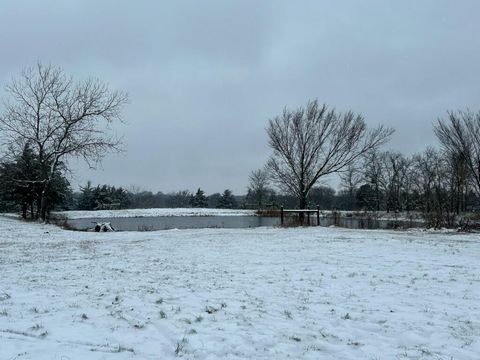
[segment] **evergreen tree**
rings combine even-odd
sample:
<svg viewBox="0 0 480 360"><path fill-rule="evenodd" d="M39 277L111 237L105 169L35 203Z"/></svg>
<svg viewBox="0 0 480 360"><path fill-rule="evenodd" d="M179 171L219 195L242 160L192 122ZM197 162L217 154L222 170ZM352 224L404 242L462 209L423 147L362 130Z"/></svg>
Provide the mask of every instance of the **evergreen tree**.
<svg viewBox="0 0 480 360"><path fill-rule="evenodd" d="M80 188L81 192L80 196L78 200L78 205L77 205L79 210L91 210L95 207L95 203L94 199L93 190L92 186L91 181L88 181L86 186Z"/></svg>
<svg viewBox="0 0 480 360"><path fill-rule="evenodd" d="M82 210L95 210L105 208L127 208L130 204L130 198L127 191L121 187L117 188L115 186L105 185L97 185L96 187L92 187L90 180L85 187L81 188L81 194L79 199L78 208Z"/></svg>
<svg viewBox="0 0 480 360"><path fill-rule="evenodd" d="M38 196L40 187L42 183L38 160L28 143L24 147L22 154L14 162L8 163L4 163L2 167L2 171L3 197L17 205L20 206L23 218L27 218L27 210L30 210L32 219L35 216L34 211L34 203Z"/></svg>
<svg viewBox="0 0 480 360"><path fill-rule="evenodd" d="M0 209L2 212L13 211L17 211L17 203L14 190L15 188L14 174L16 169L15 168L15 163L11 162L3 162L0 166ZM23 212L24 217L27 215ZM26 212L26 207L24 207L24 208Z"/></svg>
<svg viewBox="0 0 480 360"><path fill-rule="evenodd" d="M40 209L41 198L45 180L44 171L38 158L27 142L21 154L13 161L7 162L3 162L0 167L0 196L4 210L21 210L22 217L26 219L28 210L32 218L38 218ZM47 214L56 207L60 206L71 199L71 192L68 180L63 176L64 166L60 162L51 176L50 184L44 193L44 198L48 200L48 207L45 209Z"/></svg>
<svg viewBox="0 0 480 360"><path fill-rule="evenodd" d="M363 184L358 190L356 194L356 198L358 206L363 210L370 211L377 210L377 196L374 188L369 184Z"/></svg>
<svg viewBox="0 0 480 360"><path fill-rule="evenodd" d="M220 203L221 194L219 193L215 193L209 196L208 197L208 207L211 208L218 208Z"/></svg>
<svg viewBox="0 0 480 360"><path fill-rule="evenodd" d="M206 208L208 205L207 197L205 195L204 191L199 188L198 189L192 200L192 207L199 208Z"/></svg>
<svg viewBox="0 0 480 360"><path fill-rule="evenodd" d="M48 215L53 209L62 210L68 210L72 209L73 196L69 181L64 177L58 169L57 169L51 180L51 182L45 195L47 201L46 212ZM37 201L39 205L40 199L38 196ZM37 191L40 192L40 187Z"/></svg>
<svg viewBox="0 0 480 360"><path fill-rule="evenodd" d="M237 207L237 203L235 198L231 190L227 189L226 189L220 197L218 207L221 208L226 208L230 209L235 208Z"/></svg>

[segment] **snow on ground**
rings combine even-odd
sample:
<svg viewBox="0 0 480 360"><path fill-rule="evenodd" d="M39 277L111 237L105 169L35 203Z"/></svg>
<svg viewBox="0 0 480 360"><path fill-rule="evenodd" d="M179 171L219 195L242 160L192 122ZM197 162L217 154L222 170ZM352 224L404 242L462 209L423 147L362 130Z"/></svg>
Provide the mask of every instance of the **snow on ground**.
<svg viewBox="0 0 480 360"><path fill-rule="evenodd" d="M54 212L53 215L59 217L71 219L92 218L132 217L142 217L165 216L247 216L256 214L254 210L224 209L196 208L152 208L148 209L135 209L113 210L80 211L74 211Z"/></svg>
<svg viewBox="0 0 480 360"><path fill-rule="evenodd" d="M186 359L447 359L480 359L480 243L478 235L441 234L418 232L357 231L333 228L277 229L273 228L182 230L151 232L96 233L70 232L53 226L23 223L16 219L0 218L0 359L168 359L180 356Z"/></svg>

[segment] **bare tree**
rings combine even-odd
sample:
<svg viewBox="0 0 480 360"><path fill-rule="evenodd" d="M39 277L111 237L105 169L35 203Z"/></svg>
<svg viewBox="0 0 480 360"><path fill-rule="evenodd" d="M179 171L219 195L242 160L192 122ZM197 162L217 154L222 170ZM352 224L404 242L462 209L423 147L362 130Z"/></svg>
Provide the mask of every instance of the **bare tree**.
<svg viewBox="0 0 480 360"><path fill-rule="evenodd" d="M469 191L471 187L472 179L471 173L468 168L465 156L461 153L454 153L450 154L447 154L447 161L449 169L450 189L451 208L458 214L461 212L465 212L467 208L467 200Z"/></svg>
<svg viewBox="0 0 480 360"><path fill-rule="evenodd" d="M20 151L28 142L37 153L42 169L42 190L40 198L40 217L45 220L47 207L46 194L56 171L61 163L67 161L69 157L81 157L91 166L98 164L107 152L120 150L120 141L113 133L109 125L116 120L121 120L121 109L127 101L127 94L123 92L113 91L97 79L89 79L75 83L60 67L39 64L35 67L25 69L18 78L14 79L5 87L10 97L5 103L5 110L0 117L0 126L9 147Z"/></svg>
<svg viewBox="0 0 480 360"><path fill-rule="evenodd" d="M475 188L477 195L480 195L480 112L474 113L469 110L464 111L448 112L448 119L439 119L434 130L437 137L442 145L443 149L449 157L457 157L463 161L471 176L474 181Z"/></svg>
<svg viewBox="0 0 480 360"><path fill-rule="evenodd" d="M408 163L407 159L400 153L396 152L390 152L390 151L383 154L384 163L383 170L381 175L383 187L386 197L386 208L387 212L392 210L396 212L403 210L403 196L405 193L405 186L407 173Z"/></svg>
<svg viewBox="0 0 480 360"><path fill-rule="evenodd" d="M415 198L413 195L413 191L414 181L413 176L414 172L413 165L413 157L403 157L404 160L400 170L400 176L402 193L400 197L400 207L402 211L404 210L408 212L412 211L415 206Z"/></svg>
<svg viewBox="0 0 480 360"><path fill-rule="evenodd" d="M249 179L248 194L248 198L254 201L256 205L260 208L265 205L265 201L269 195L272 195L272 191L270 188L270 183L269 174L267 169L259 169L251 172Z"/></svg>
<svg viewBox="0 0 480 360"><path fill-rule="evenodd" d="M269 138L269 144L274 151L268 162L268 166L276 183L281 187L297 197L299 208L306 208L308 193L321 177L338 172L357 161L363 154L385 143L394 130L380 126L373 130L368 130L363 117L350 111L343 114L339 113L334 110L328 110L326 105L320 106L317 100L307 102L306 107L301 107L295 111L284 109L283 114L270 120L267 126L267 131Z"/></svg>
<svg viewBox="0 0 480 360"><path fill-rule="evenodd" d="M359 164L354 164L352 163L345 168L345 170L340 173L341 187L343 189L343 193L348 196L348 202L347 206L352 209L355 208L355 194L363 179L362 174L359 168Z"/></svg>

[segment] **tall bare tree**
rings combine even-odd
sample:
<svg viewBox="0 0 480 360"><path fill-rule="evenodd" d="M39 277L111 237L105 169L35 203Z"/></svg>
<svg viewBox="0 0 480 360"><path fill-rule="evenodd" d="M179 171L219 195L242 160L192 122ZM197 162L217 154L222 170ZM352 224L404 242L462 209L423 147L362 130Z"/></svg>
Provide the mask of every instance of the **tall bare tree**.
<svg viewBox="0 0 480 360"><path fill-rule="evenodd" d="M449 197L453 195L449 190L449 186L451 170L448 165L448 159L438 150L429 147L421 154L413 156L412 163L412 167L414 178L413 189L417 188L417 192L421 197L421 202L419 205L420 210L424 213L424 218L426 219L428 226L440 227L441 226L452 226L454 219L454 212L450 207Z"/></svg>
<svg viewBox="0 0 480 360"><path fill-rule="evenodd" d="M380 211L382 207L383 203L384 193L383 191L385 187L382 174L383 174L386 161L386 157L385 152L379 152L378 149L373 149L365 155L363 167L365 180L371 187L372 191L372 195L371 199L373 204L376 211Z"/></svg>
<svg viewBox="0 0 480 360"><path fill-rule="evenodd" d="M382 167L381 180L381 185L382 183L386 198L386 208L387 212L393 210L394 212L403 210L403 195L405 195L405 189L408 161L401 153L388 151L382 154L382 156L384 163Z"/></svg>
<svg viewBox="0 0 480 360"><path fill-rule="evenodd" d="M466 211L467 205L468 194L471 187L472 180L471 171L468 170L466 159L464 155L460 153L454 153L452 154L448 154L447 163L449 168L450 186L450 190L451 208L455 210L457 214Z"/></svg>
<svg viewBox="0 0 480 360"><path fill-rule="evenodd" d="M348 199L348 203L347 206L352 209L355 208L355 195L357 190L363 179L359 164L349 164L340 174L341 186L343 194L347 195Z"/></svg>
<svg viewBox="0 0 480 360"><path fill-rule="evenodd" d="M308 193L321 177L338 172L352 164L368 151L377 148L388 140L394 130L380 126L373 130L368 130L362 115L351 112L338 113L334 110L328 110L326 105L319 105L318 100L308 101L305 107L301 107L294 111L284 109L283 114L270 120L267 126L267 131L269 138L269 145L274 150L268 162L268 166L276 182L280 187L296 196L300 208L306 208Z"/></svg>
<svg viewBox="0 0 480 360"><path fill-rule="evenodd" d="M127 93L112 90L97 79L92 79L76 82L59 67L51 65L39 65L25 69L18 78L13 79L6 87L9 98L5 103L5 111L0 116L0 128L9 147L19 152L26 144L30 144L37 154L42 170L42 190L40 200L40 217L45 220L48 199L46 195L54 175L61 163L67 161L69 157L81 157L92 167L100 161L106 153L119 150L121 142L112 131L110 126L113 121L120 120L122 107L127 101Z"/></svg>
<svg viewBox="0 0 480 360"><path fill-rule="evenodd" d="M265 205L265 201L267 200L268 196L272 194L272 190L270 188L270 181L268 172L265 168L252 171L249 176L248 195L249 200L253 200L258 207L261 208Z"/></svg>
<svg viewBox="0 0 480 360"><path fill-rule="evenodd" d="M448 157L456 157L462 159L470 173L470 175L474 181L476 193L480 196L480 112L475 113L467 109L466 111L448 112L448 117L445 119L439 119L434 129L435 133Z"/></svg>

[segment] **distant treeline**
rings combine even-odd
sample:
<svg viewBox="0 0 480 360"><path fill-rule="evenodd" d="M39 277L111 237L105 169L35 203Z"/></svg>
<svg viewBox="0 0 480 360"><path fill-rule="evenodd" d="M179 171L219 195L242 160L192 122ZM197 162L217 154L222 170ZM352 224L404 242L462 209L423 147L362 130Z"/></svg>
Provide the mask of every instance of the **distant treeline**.
<svg viewBox="0 0 480 360"><path fill-rule="evenodd" d="M434 226L453 225L455 216L461 213L478 211L479 201L465 167L462 157L444 157L440 151L430 148L423 153L407 157L399 153L391 152L372 152L355 166L350 166L341 175L341 185L338 191L328 186L318 186L309 191L307 206L330 210L375 211L400 212L420 212ZM68 182L61 172L57 174L48 194L52 207L48 210L87 210L141 208L183 208L187 207L208 208L234 208L263 209L284 207L293 208L298 207L298 200L296 196L283 194L271 187L268 175L263 169L251 173L247 195L236 195L227 189L222 192L208 195L200 188L193 192L188 190L166 193L127 189L106 184L94 186L89 182L77 192L72 191ZM22 212L23 216L35 218L39 210L41 185L39 186L36 173L42 171L30 149L26 147L22 155L13 161L4 161L0 168L0 211Z"/></svg>
<svg viewBox="0 0 480 360"><path fill-rule="evenodd" d="M238 208L243 202L244 197L240 196L235 196L228 188L222 193L216 193L209 196L206 196L203 190L199 188L195 193L188 190L183 190L169 193L134 190L135 191L129 191L121 187L117 188L109 185L99 185L94 187L89 183L84 187L82 187L80 192L73 194L73 202L75 209L82 210L93 210L105 208L118 208L122 209L129 208L182 208L189 207L204 208L208 207L213 208Z"/></svg>
<svg viewBox="0 0 480 360"><path fill-rule="evenodd" d="M437 150L429 149L423 153L407 157L395 152L373 152L355 167L350 167L342 173L340 191L328 186L313 187L308 196L308 206L312 208L318 206L325 210L377 211L398 212L421 212L432 225L447 225L453 222L456 214L477 211L479 201L468 179L461 159L445 158ZM280 207L295 208L299 205L296 196L282 194L272 188L267 177L261 170L252 173L246 195L235 195L228 188L222 192L208 195L199 187L195 192L184 190L169 193L145 191L112 186L107 184L94 186L89 182L77 192L72 191L67 180L59 173L51 190L50 195L53 210L85 210L151 208L183 208L187 207L208 208L266 209ZM26 217L34 218L39 206L38 188L35 181L35 174L30 172L31 168L35 168L35 159L27 147L23 153L16 161L4 162L0 168L0 211L20 212Z"/></svg>
<svg viewBox="0 0 480 360"><path fill-rule="evenodd" d="M459 221L459 215L476 213L480 210L480 201L471 172L467 166L465 156L457 153L447 154L440 150L429 148L422 153L406 156L400 153L388 151L384 152L372 151L340 173L341 181L340 189L337 193L333 188L326 186L319 186L312 188L307 197L307 208L319 205L321 209L334 210L405 212L417 212L422 214L427 224L435 227L456 225ZM297 197L276 196L270 186L269 178L266 170L258 170L251 173L250 180L249 195L253 198L258 207L263 207L268 202L272 201L290 207L298 205Z"/></svg>
<svg viewBox="0 0 480 360"><path fill-rule="evenodd" d="M268 209L283 206L287 208L312 208L318 205L321 209L334 210L403 212L420 212L429 226L456 226L462 221L475 218L480 209L480 113L463 112L449 113L449 119L439 121L434 130L441 143L441 148L428 148L422 152L408 156L394 151L382 151L376 146L363 147L353 157L350 150L343 153L336 148L344 145L343 131L351 126L352 136L359 132L364 133L364 123L351 117L345 119L336 117L333 113L323 119L324 108L320 110L315 102L308 105L314 110L294 115L288 113L270 123L272 127L271 140L286 141L287 135L294 137L278 148L290 151L283 158L278 154L271 159L264 168L251 172L246 195L235 195L227 188L223 192L207 195L200 187L196 191L184 190L169 193L145 191L133 187L127 189L106 184L94 186L89 182L77 192L73 192L66 176L68 168L63 162L46 158L27 141L19 154L13 152L0 161L0 212L20 212L24 218L44 219L43 210L47 214L53 210L85 210L139 208L183 208L188 207ZM319 137L322 121L335 125L332 131L337 133L336 142L328 153L340 162L325 172L330 156L320 166L324 153L319 150L309 157L305 156L310 148L320 149L323 143L307 142ZM328 186L321 186L318 175L335 174L339 174L341 181L338 191ZM312 163L321 170L311 169ZM311 117L319 111L321 115Z"/></svg>

